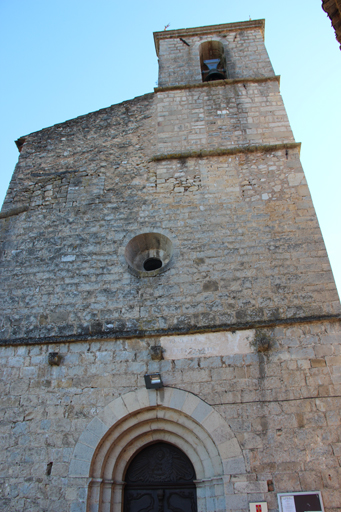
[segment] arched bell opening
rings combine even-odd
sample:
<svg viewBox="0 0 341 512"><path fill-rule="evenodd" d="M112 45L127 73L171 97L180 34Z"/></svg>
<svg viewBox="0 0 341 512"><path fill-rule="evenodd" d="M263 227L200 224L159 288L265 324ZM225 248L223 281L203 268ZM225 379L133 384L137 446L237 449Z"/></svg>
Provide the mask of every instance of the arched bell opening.
<svg viewBox="0 0 341 512"><path fill-rule="evenodd" d="M205 82L220 80L227 78L226 65L223 45L218 41L207 41L202 43L200 47L200 61L202 77L202 81Z"/></svg>
<svg viewBox="0 0 341 512"><path fill-rule="evenodd" d="M164 442L156 442L141 449L130 462L125 473L125 483L123 501L123 512L139 512L143 510L170 512L175 510L179 512L197 512L196 488L195 484L196 476L194 468L190 460L184 452L172 444Z"/></svg>

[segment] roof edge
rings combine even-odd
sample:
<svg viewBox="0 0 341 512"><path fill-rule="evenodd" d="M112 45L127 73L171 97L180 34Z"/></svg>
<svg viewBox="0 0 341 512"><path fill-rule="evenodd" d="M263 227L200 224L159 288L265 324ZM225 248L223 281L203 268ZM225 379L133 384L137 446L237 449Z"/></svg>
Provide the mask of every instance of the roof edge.
<svg viewBox="0 0 341 512"><path fill-rule="evenodd" d="M155 93L153 91L125 100L121 101L105 107L103 107L97 110L91 111L85 114L82 114L73 118L63 121L55 123L51 125L29 133L23 136L19 137L15 142L19 151L20 152L27 138L33 135L68 124L69 123L73 123L82 119L88 116L95 114L129 103L131 103L136 100L137 101L143 98L147 98L148 96L153 97Z"/></svg>
<svg viewBox="0 0 341 512"><path fill-rule="evenodd" d="M161 39L178 38L188 36L204 35L215 34L223 32L246 30L257 29L261 29L264 39L265 19L260 19L258 20L254 20L241 22L237 22L224 24L214 25L184 29L172 30L165 30L153 33L155 46L157 55L159 54L159 43Z"/></svg>

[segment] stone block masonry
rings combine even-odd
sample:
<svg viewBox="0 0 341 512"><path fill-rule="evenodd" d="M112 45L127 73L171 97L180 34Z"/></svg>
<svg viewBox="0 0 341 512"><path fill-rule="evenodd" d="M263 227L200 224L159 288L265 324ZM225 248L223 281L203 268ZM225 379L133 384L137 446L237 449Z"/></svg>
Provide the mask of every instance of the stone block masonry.
<svg viewBox="0 0 341 512"><path fill-rule="evenodd" d="M313 317L317 315L333 315L339 312L338 299L327 257L296 147L270 149L272 140L265 139L261 133L271 133L270 123L263 121L258 141L244 133L243 141L253 152L244 151L242 141L237 139L233 145L220 135L228 132L216 128L216 149L223 147L227 151L238 146L238 153L205 157L167 158L167 152L155 162L153 157L166 149L158 131L158 108L167 96L175 96L172 91L142 97L28 136L4 205L4 211L27 204L29 211L0 220L4 240L2 256L2 339L12 339L79 336L168 332L193 330L202 325L214 327L271 321L276 318ZM125 246L132 237L147 230L166 233L177 246L173 264L165 274L142 280L130 274L123 255ZM204 148L212 137L210 120L219 124L220 118L213 108L214 98L204 93L208 112L204 122ZM167 136L168 151L174 151L181 135ZM149 142L154 129L158 132L154 145ZM183 109L189 119L194 108L187 107ZM183 90L180 94L191 97L192 91ZM265 140L268 144L265 152L261 145ZM292 144L292 135L283 140Z"/></svg>
<svg viewBox="0 0 341 512"><path fill-rule="evenodd" d="M253 78L274 76L274 72L264 45L264 20L255 20L251 25L246 23L225 25L213 33L206 28L196 29L195 33L191 33L187 30L169 31L165 35L162 31L154 34L156 49L159 59L159 87L163 87L175 85L193 85L202 83L202 78L200 67L199 49L202 42L209 40L219 41L224 46L228 78L234 79L243 78ZM183 35L190 46L185 45L180 39Z"/></svg>
<svg viewBox="0 0 341 512"><path fill-rule="evenodd" d="M340 429L341 384L340 365L340 322L323 322L256 330L254 339L247 353L235 353L231 355L152 361L149 348L163 343L162 337L140 339L96 341L81 343L0 347L2 374L0 383L2 396L2 437L1 476L2 506L10 510L61 510L71 510L75 500L82 502L83 496L74 497L70 489L69 466L78 440L89 423L115 399L144 386L143 375L149 372L161 372L166 388L184 390L200 397L224 418L241 448L246 467L246 473L230 477L227 485L232 511L235 500L245 503L255 500L267 500L270 510L277 510L276 495L267 489L266 480L272 480L276 491L323 489L323 499L326 510L339 510L338 496L341 476L340 469L341 446ZM61 366L50 366L47 361L48 352L57 351L62 357ZM259 340L265 336L271 340L268 352L258 352ZM46 474L47 465L53 461L51 475ZM211 343L214 348L214 333L210 333ZM236 457L230 445L229 456ZM90 438L84 446L93 444Z"/></svg>
<svg viewBox="0 0 341 512"><path fill-rule="evenodd" d="M154 92L19 138L20 156L0 216L1 261L0 316L1 398L0 511L117 512L125 510L124 483L126 469L139 450L155 442L171 443L186 454L194 468L198 512L248 512L249 502L266 501L270 512L278 512L277 492L321 491L326 512L340 512L341 447L340 426L341 386L340 303L299 156L300 145L294 139L279 91L279 77L275 75L263 44L264 20L154 33L160 66L159 83ZM227 68L225 79L203 83L200 65L201 44L211 42L223 49ZM163 388L146 390L145 374L161 373ZM148 269L143 264L163 264L162 250L171 260L165 266ZM129 269L125 249L129 243Z"/></svg>
<svg viewBox="0 0 341 512"><path fill-rule="evenodd" d="M292 133L280 94L277 80L240 83L227 83L225 87L208 86L197 88L160 91L157 95L157 152L167 154L204 148L208 150L253 145L276 144L280 142L295 142Z"/></svg>

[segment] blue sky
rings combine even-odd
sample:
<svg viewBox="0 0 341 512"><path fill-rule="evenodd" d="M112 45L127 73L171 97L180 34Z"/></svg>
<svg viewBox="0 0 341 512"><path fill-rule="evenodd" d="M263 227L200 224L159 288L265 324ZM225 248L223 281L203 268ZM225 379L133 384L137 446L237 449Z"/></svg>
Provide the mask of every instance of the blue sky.
<svg viewBox="0 0 341 512"><path fill-rule="evenodd" d="M210 2L203 0L142 1L94 0L0 0L0 151L1 157L0 180L0 204L3 200L19 154L13 141L21 136L87 113L152 91L157 81L157 62L152 33L161 30L168 24L174 29L265 18L266 22L265 39L268 52L276 73L281 75L281 91L296 140L302 143L301 158L340 294L341 288L341 204L339 188L341 131L340 126L341 54L328 18L322 10L320 0L289 0L282 2L246 0L237 2L230 0Z"/></svg>

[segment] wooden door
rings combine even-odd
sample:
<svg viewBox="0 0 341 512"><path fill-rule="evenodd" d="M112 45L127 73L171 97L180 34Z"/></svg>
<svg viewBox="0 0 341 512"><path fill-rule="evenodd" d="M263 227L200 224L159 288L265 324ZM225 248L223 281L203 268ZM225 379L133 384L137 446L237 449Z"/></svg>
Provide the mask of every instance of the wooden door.
<svg viewBox="0 0 341 512"><path fill-rule="evenodd" d="M168 443L160 442L148 446L140 451L130 463L125 478L126 484L124 492L124 512L197 512L196 490L194 482L196 478L194 468L188 457L178 448Z"/></svg>

